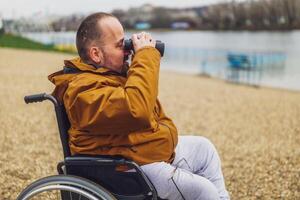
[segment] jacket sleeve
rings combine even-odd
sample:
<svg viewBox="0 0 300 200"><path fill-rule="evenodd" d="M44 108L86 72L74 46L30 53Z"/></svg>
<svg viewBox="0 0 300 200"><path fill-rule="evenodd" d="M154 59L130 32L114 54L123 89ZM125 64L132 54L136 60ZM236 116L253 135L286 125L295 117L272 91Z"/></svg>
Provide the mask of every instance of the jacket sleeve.
<svg viewBox="0 0 300 200"><path fill-rule="evenodd" d="M124 87L120 86L117 87L113 86L92 87L88 84L79 86L81 91L74 92L77 94L72 98L67 94L65 97L65 104L68 102L66 106L71 123L76 128L83 131L87 131L93 134L103 134L107 135L116 134L128 134L128 133L140 130L149 129L155 126L153 118L153 112L158 93L158 80L160 61L160 54L154 47L146 47L136 52L128 72L128 77ZM71 81L70 88L74 87Z"/></svg>

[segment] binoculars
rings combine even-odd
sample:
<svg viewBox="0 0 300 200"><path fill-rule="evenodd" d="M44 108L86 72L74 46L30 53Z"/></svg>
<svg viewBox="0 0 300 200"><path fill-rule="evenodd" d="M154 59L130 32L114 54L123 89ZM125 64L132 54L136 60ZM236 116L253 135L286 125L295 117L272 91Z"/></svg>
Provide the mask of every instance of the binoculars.
<svg viewBox="0 0 300 200"><path fill-rule="evenodd" d="M159 40L156 40L155 48L160 52L161 56L162 58L164 54L165 44ZM130 51L130 50L134 51L134 49L133 44L131 39L127 39L125 40L124 41L124 50Z"/></svg>

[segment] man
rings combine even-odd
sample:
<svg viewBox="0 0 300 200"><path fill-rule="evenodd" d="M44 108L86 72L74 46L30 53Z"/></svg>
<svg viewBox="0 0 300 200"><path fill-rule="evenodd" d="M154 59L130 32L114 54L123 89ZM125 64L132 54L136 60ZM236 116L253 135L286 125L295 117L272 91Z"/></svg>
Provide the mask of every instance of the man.
<svg viewBox="0 0 300 200"><path fill-rule="evenodd" d="M48 77L56 86L54 94L59 100L63 101L71 124L69 132L69 143L72 154L121 155L138 163L155 186L160 197L166 199L229 199L224 183L219 157L213 145L206 139L202 137L184 136L179 137L179 142L176 128L171 119L166 116L157 98L158 94L158 80L160 61L160 53L154 48L155 40L147 33L133 34L132 39L135 51L130 68L126 61L130 53L124 50L124 31L122 25L114 16L104 13L96 13L87 17L81 24L77 32L76 43L80 58L65 61L64 70L53 74Z"/></svg>

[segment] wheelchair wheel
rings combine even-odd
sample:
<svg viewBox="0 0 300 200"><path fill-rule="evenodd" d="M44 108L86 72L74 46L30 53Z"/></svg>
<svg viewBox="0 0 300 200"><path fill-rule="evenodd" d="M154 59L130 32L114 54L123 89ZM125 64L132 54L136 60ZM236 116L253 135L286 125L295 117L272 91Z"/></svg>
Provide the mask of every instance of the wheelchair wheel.
<svg viewBox="0 0 300 200"><path fill-rule="evenodd" d="M56 176L51 176L40 179L34 182L25 188L18 196L17 200L38 199L51 199L72 200L116 200L116 198L112 195L105 189L99 185L81 177L72 176L66 175L54 175Z"/></svg>

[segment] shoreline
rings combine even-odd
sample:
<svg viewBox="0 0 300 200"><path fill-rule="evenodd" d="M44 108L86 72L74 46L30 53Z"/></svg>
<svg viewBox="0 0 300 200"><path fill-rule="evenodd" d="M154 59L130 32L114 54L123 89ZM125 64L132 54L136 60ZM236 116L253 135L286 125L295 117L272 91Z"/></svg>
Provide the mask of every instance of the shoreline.
<svg viewBox="0 0 300 200"><path fill-rule="evenodd" d="M268 89L272 90L285 91L295 93L300 93L300 90L287 88L282 87L278 87L265 85L251 85L244 83L238 83L232 82L216 77L211 76L206 74L199 73L189 72L178 71L170 69L161 69L161 72L169 73L173 73L179 75L189 76L193 76L201 78L212 79L218 81L224 82L224 84L228 84L238 86L243 86L251 88L260 89Z"/></svg>
<svg viewBox="0 0 300 200"><path fill-rule="evenodd" d="M174 69L168 68L169 67L161 69L161 72L166 73L172 73L180 75L189 76L194 76L202 78L214 79L215 80L222 81L227 84L230 84L238 86L245 86L247 87L261 89L259 88L272 89L282 91L287 91L291 92L300 93L300 90L282 87L271 86L265 85L250 85L243 83L236 83L232 82L216 77L211 76L209 75L198 73L191 71L181 71ZM4 49L15 51L28 51L45 53L66 55L66 56L71 58L74 57L78 56L78 54L74 53L66 52L52 51L33 49L25 49L10 47L1 47L0 45L0 50L6 50Z"/></svg>

